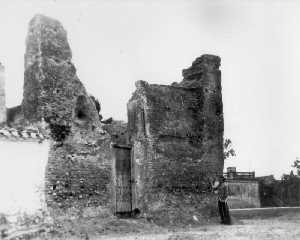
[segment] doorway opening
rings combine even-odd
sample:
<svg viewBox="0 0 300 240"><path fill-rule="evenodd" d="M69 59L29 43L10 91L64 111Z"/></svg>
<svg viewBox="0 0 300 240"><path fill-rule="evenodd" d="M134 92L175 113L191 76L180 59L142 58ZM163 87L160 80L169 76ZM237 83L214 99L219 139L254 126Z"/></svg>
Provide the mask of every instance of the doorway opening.
<svg viewBox="0 0 300 240"><path fill-rule="evenodd" d="M133 190L135 182L134 177L132 173L132 149L130 145L112 144L113 152L113 175L114 189L113 193L114 209L115 214L120 217L132 217L137 216L140 212L139 208L134 208L133 204L134 198Z"/></svg>

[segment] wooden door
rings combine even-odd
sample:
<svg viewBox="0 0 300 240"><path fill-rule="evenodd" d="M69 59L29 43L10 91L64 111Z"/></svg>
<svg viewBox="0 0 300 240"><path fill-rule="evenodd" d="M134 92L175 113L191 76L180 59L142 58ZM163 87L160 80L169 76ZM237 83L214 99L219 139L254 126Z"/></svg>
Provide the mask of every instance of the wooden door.
<svg viewBox="0 0 300 240"><path fill-rule="evenodd" d="M132 211L132 203L131 180L131 148L126 146L114 145L114 149L115 169L115 189L116 213L128 213Z"/></svg>

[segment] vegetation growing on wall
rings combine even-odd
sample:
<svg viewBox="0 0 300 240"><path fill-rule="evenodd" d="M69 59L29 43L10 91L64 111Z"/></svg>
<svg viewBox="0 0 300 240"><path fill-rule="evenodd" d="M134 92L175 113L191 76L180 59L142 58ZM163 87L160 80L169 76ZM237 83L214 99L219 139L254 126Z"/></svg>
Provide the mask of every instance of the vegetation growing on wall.
<svg viewBox="0 0 300 240"><path fill-rule="evenodd" d="M49 125L50 131L50 135L54 141L55 140L57 142L61 142L69 135L70 131L70 126L60 125L50 123Z"/></svg>
<svg viewBox="0 0 300 240"><path fill-rule="evenodd" d="M96 98L92 95L90 97L95 105L97 111L99 116L99 120L101 121L103 117L102 116L100 113L101 109L101 105L98 99Z"/></svg>

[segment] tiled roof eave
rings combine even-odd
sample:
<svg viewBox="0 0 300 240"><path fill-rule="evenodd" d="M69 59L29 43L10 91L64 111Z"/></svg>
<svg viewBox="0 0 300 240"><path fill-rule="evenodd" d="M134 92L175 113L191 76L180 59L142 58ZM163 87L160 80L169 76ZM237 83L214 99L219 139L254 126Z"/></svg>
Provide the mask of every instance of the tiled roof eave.
<svg viewBox="0 0 300 240"><path fill-rule="evenodd" d="M43 141L48 139L48 136L46 136L40 132L39 133L38 129L28 129L20 130L12 128L4 127L5 128L0 128L0 141L11 141L18 142L16 141L29 142L43 142Z"/></svg>

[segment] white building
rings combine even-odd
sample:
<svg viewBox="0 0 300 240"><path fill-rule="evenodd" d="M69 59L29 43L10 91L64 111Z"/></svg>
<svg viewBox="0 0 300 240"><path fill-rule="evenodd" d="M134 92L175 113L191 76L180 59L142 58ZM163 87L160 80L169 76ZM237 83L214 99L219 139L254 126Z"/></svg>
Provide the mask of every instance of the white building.
<svg viewBox="0 0 300 240"><path fill-rule="evenodd" d="M5 100L5 77L4 66L0 63L0 150L1 154L0 161L0 213L9 214L15 214L19 212L33 213L34 212L42 207L44 202L43 193L44 174L48 158L49 144L46 137L36 128L32 127L28 128L27 127L15 129L6 125L7 115Z"/></svg>

